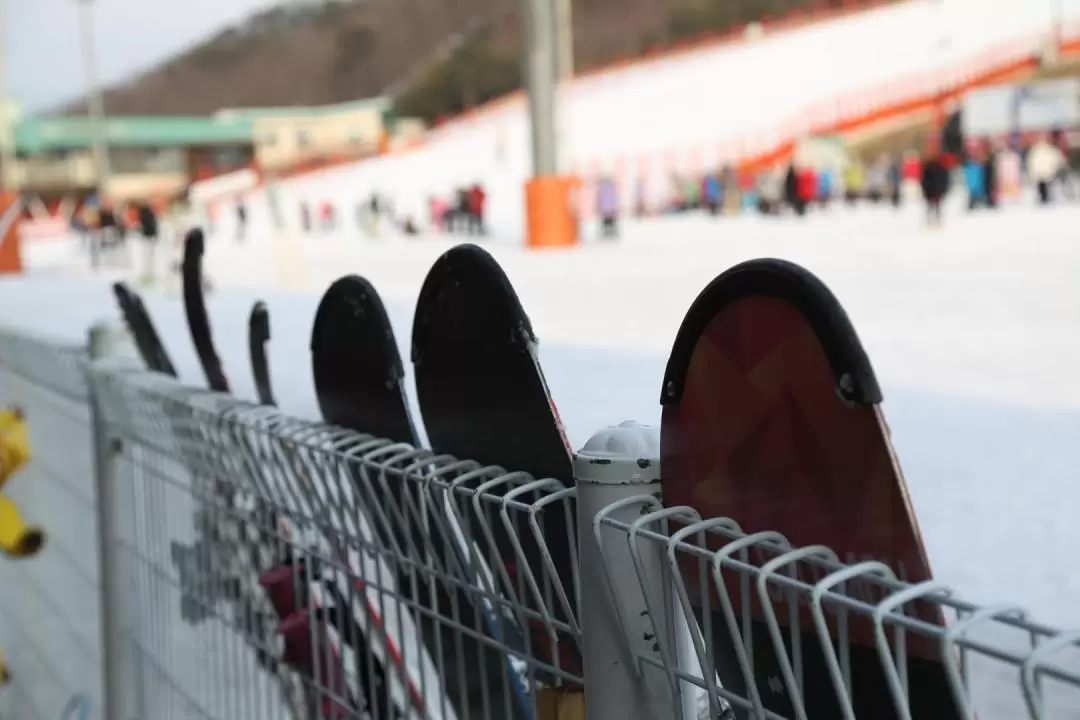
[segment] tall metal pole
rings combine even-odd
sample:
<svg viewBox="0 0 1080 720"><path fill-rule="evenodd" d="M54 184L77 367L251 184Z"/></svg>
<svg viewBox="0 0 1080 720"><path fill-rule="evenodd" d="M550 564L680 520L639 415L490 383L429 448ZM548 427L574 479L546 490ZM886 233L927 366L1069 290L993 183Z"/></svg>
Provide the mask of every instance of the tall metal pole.
<svg viewBox="0 0 1080 720"><path fill-rule="evenodd" d="M555 0L555 26L557 53L557 64L556 68L557 78L561 83L570 80L574 74L574 50L572 4L572 0Z"/></svg>
<svg viewBox="0 0 1080 720"><path fill-rule="evenodd" d="M6 43L4 39L4 33L6 29L6 0L0 0L0 106L3 110L3 136L0 141L0 185L7 189L9 175L13 175L13 161L15 153L14 140L14 119L9 112L10 104L9 89L6 68Z"/></svg>
<svg viewBox="0 0 1080 720"><path fill-rule="evenodd" d="M103 94L99 85L95 45L92 0L77 0L80 17L80 44L82 49L86 88L88 115L91 126L96 189L99 205L104 201L108 179L111 173L107 147L106 124ZM98 243L92 240L90 249L91 257L91 266L96 269L99 265Z"/></svg>
<svg viewBox="0 0 1080 720"><path fill-rule="evenodd" d="M524 65L525 87L529 103L532 145L533 177L554 176L558 171L556 119L556 61L555 24L553 0L523 0L523 21L526 39Z"/></svg>

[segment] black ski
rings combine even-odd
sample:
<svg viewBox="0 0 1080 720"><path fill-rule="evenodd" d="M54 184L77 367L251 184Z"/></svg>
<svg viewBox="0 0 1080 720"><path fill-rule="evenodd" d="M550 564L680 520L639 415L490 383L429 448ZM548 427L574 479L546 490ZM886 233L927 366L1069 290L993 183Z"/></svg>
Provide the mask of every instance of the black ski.
<svg viewBox="0 0 1080 720"><path fill-rule="evenodd" d="M314 380L321 414L328 423L366 433L373 433L384 439L417 445L417 435L409 410L403 383L404 373L395 337L383 304L375 289L366 279L356 275L349 275L336 280L325 293L317 310L312 330L311 345Z"/></svg>
<svg viewBox="0 0 1080 720"><path fill-rule="evenodd" d="M219 357L216 353L205 303L202 268L202 259L205 249L205 240L202 228L193 228L186 234L182 270L184 304L192 340L209 385L211 389L220 392L229 392L229 385Z"/></svg>
<svg viewBox="0 0 1080 720"><path fill-rule="evenodd" d="M312 338L313 365L319 405L327 422L395 441L418 445L416 426L410 413L404 382L404 370L389 317L377 292L367 279L352 274L336 281L324 296L317 312ZM440 672L452 704L468 717L488 703L507 717L531 717L531 709L518 673L503 654L441 623L436 628L419 613L415 616L428 652L443 647ZM386 487L389 495L382 504L400 509L399 522L382 539L422 552L444 572L471 584L475 576L466 570L471 556L444 523L426 523L422 517L413 517L428 501L419 485L390 482ZM510 632L498 632L491 610L480 603L476 613L469 610L479 604L460 588L452 590L441 583L434 593L410 575L409 568L400 568L399 588L410 588L419 604L438 609L444 616L459 608L459 621L478 633L490 632L507 643ZM479 665L461 666L460 656L478 660ZM498 689L509 686L512 690L503 694Z"/></svg>
<svg viewBox="0 0 1080 720"><path fill-rule="evenodd" d="M266 349L266 344L270 338L270 327L268 310L264 302L259 301L254 304L249 317L249 351L257 396L261 405L276 406L276 402L272 391Z"/></svg>
<svg viewBox="0 0 1080 720"><path fill-rule="evenodd" d="M123 282L118 282L112 287L126 324L134 339L138 352L148 369L175 377L177 373L154 325L153 321L145 307L140 295Z"/></svg>
<svg viewBox="0 0 1080 720"><path fill-rule="evenodd" d="M386 440L417 446L418 442L403 383L404 371L393 330L381 299L369 281L357 275L347 275L334 282L324 294L317 309L311 336L312 368L320 412L327 423ZM411 555L426 550L438 554L437 547L422 531L422 521L416 512L424 502L418 487L407 502L408 484L392 477L387 484L365 482L357 477L356 483L366 495L384 488L387 496L373 499L381 508L379 521L368 523L378 543L386 547L412 548ZM409 567L399 567L395 569L398 588L415 598L420 605L431 607L431 595ZM414 703L423 704L418 685L406 672L400 665L392 670L408 681ZM423 647L430 647L431 622L425 622L421 613L412 613L421 637L430 639ZM400 657L402 638L385 634L389 657ZM412 642L405 650L415 656L418 648ZM361 508L361 514L370 519L373 513ZM371 607L368 613L378 616L378 608Z"/></svg>
<svg viewBox="0 0 1080 720"><path fill-rule="evenodd" d="M571 452L538 362L537 342L530 323L505 272L483 248L464 243L443 254L430 269L420 292L413 327L412 352L419 403L430 442L434 451L555 480L569 487L573 482ZM553 582L540 546L525 522L519 522L516 534L542 597L530 591L515 561L516 553L495 505L488 506L488 520L506 576L501 579L508 592L531 609L539 611L541 602L558 621L572 626L570 614L575 611L573 509L568 513L560 502L540 512L541 527L558 582ZM570 634L558 631L555 648L543 622L529 621L533 654L543 661L575 673L580 672L580 652ZM464 514L471 519L470 535L479 542L485 535L470 507ZM517 486L502 485L490 492L503 495ZM523 521L520 513L511 514L515 521ZM517 498L526 503L534 495Z"/></svg>

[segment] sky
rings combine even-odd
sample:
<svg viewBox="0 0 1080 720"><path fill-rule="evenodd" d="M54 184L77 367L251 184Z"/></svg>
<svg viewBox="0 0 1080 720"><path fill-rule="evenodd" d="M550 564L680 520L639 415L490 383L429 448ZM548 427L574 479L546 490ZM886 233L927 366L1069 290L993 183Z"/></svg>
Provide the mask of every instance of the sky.
<svg viewBox="0 0 1080 720"><path fill-rule="evenodd" d="M95 40L100 78L106 83L116 82L171 56L219 29L243 18L254 11L279 4L281 0L94 0ZM22 103L27 112L47 110L85 93L85 76L82 68L77 0L0 0L3 20L2 49L10 98Z"/></svg>

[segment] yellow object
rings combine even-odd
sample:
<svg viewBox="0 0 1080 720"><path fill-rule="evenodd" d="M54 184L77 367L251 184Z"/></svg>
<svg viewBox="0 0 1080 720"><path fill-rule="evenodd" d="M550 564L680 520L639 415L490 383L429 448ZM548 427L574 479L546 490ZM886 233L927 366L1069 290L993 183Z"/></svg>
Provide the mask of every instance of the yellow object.
<svg viewBox="0 0 1080 720"><path fill-rule="evenodd" d="M4 487L8 480L29 462L31 455L27 427L21 410L17 408L0 410L0 490ZM12 557L28 557L37 553L45 542L45 533L40 527L27 525L15 503L0 493L0 550Z"/></svg>
<svg viewBox="0 0 1080 720"><path fill-rule="evenodd" d="M41 549L45 540L45 531L38 526L27 526L16 504L7 497L0 495L0 550L10 556L20 558L33 556Z"/></svg>
<svg viewBox="0 0 1080 720"><path fill-rule="evenodd" d="M2 651L0 651L0 686L5 685L10 679L10 673L4 656Z"/></svg>
<svg viewBox="0 0 1080 720"><path fill-rule="evenodd" d="M21 411L17 408L0 410L0 490L4 487L7 481L29 461L31 455L27 428Z"/></svg>

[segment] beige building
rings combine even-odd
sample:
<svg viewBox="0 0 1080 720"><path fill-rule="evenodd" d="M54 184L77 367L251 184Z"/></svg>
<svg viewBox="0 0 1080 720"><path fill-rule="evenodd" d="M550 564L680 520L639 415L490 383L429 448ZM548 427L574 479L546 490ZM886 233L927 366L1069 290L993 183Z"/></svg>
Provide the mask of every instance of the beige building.
<svg viewBox="0 0 1080 720"><path fill-rule="evenodd" d="M379 151L388 132L386 117L392 107L389 98L374 99L317 107L230 109L221 111L215 115L223 119L241 117L251 122L256 162L261 169L272 172L311 160L341 155L360 155Z"/></svg>

